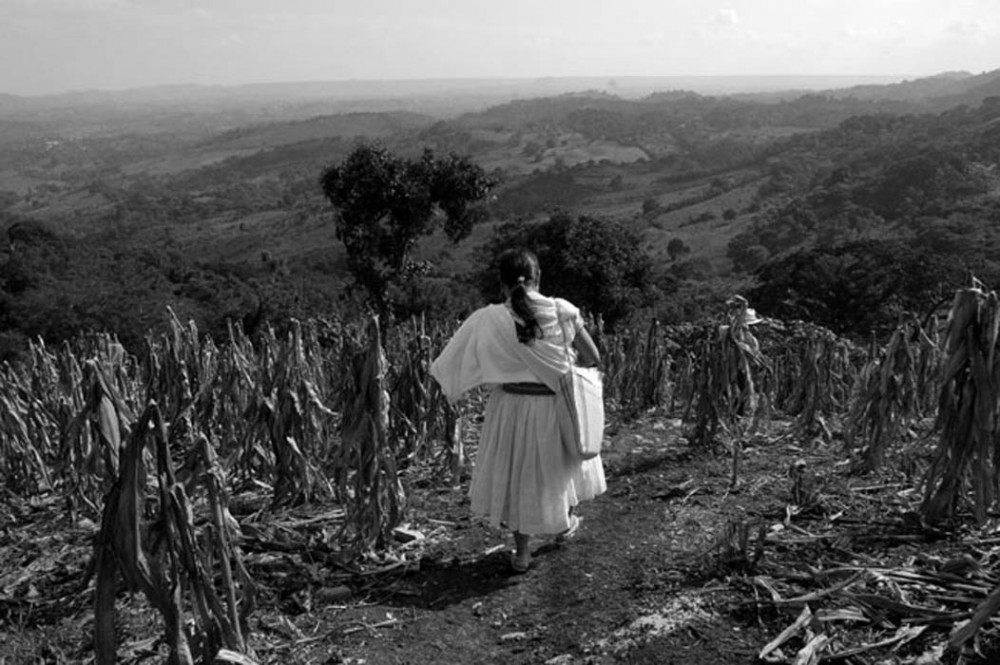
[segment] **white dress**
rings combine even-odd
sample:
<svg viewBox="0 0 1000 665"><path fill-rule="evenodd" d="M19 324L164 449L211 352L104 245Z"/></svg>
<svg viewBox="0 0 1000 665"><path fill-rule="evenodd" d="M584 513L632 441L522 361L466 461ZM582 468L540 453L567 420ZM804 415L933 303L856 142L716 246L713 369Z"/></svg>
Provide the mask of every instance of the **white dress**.
<svg viewBox="0 0 1000 665"><path fill-rule="evenodd" d="M556 418L556 395L518 395L503 391L499 384L511 382L541 382L553 387L575 358L567 357L567 345L572 356L572 338L583 325L578 309L568 302L528 292L545 336L526 346L517 341L513 315L505 305L492 305L477 311L466 320L430 369L450 400L479 384L495 384L488 401L469 492L472 513L483 516L495 527L505 524L509 529L526 534L555 534L569 528L569 509L606 491L606 481L600 456L583 462L569 454L563 445ZM571 337L564 343L564 332Z"/></svg>

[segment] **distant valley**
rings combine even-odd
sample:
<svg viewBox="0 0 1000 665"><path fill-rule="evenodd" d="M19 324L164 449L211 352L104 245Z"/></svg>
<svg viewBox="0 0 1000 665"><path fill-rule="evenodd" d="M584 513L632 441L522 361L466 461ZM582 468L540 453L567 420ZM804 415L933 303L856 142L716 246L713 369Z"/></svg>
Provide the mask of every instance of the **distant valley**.
<svg viewBox="0 0 1000 665"><path fill-rule="evenodd" d="M717 294L759 287L761 271L803 251L834 251L860 241L906 240L909 246L966 256L969 268L989 277L999 261L994 230L1000 205L1000 75L1000 70L979 74L951 73L925 79L627 79L280 84L231 88L181 87L30 98L0 96L0 352L13 353L31 336L55 339L89 329L112 329L131 345L164 319L167 306L219 333L229 318L251 325L292 316L335 315L356 306L343 287L350 280L332 227L334 215L316 184L322 168L343 158L359 140L376 140L400 155L417 155L424 149L465 154L500 179L488 222L460 246L432 237L421 245L421 256L436 266L432 278L461 286L474 266L471 253L502 220L542 219L557 209L619 222L634 230L674 290L657 311L672 318L702 316Z"/></svg>

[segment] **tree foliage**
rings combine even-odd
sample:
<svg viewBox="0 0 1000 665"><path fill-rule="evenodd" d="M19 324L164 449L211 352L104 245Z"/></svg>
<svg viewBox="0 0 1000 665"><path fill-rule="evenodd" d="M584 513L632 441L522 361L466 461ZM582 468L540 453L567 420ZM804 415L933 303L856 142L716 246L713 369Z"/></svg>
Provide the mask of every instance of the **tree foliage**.
<svg viewBox="0 0 1000 665"><path fill-rule="evenodd" d="M680 257L690 253L691 249L682 239L675 237L668 242L667 251L672 261L676 261Z"/></svg>
<svg viewBox="0 0 1000 665"><path fill-rule="evenodd" d="M756 274L759 284L748 296L759 310L777 318L808 320L841 334L864 338L872 333L885 333L897 326L904 312L926 314L965 281L966 271L958 264L942 256L920 252L902 242L885 240L851 243L832 248L818 248L800 251L763 266Z"/></svg>
<svg viewBox="0 0 1000 665"><path fill-rule="evenodd" d="M932 150L889 165L873 183L859 192L861 198L877 213L890 220L921 214L935 214L947 209L960 199L985 193L990 189L986 173L980 170L964 154L946 150Z"/></svg>
<svg viewBox="0 0 1000 665"><path fill-rule="evenodd" d="M377 143L361 143L341 163L325 169L321 177L322 190L337 212L336 236L344 244L348 257L348 266L357 284L367 292L376 310L386 313L389 303L389 289L409 272L420 269L409 260L419 238L441 228L451 242L458 242L468 236L474 224L483 217L484 211L473 204L483 199L496 182L466 157L451 154L442 159L427 149L419 159L413 160L398 157Z"/></svg>
<svg viewBox="0 0 1000 665"><path fill-rule="evenodd" d="M165 324L168 306L183 317L197 320L202 329L223 338L229 321L240 321L250 333L266 319L277 319L282 313L275 308L293 297L278 298L278 284L271 285L266 294L251 273L242 274L221 264L195 264L178 252L155 247L139 249L122 244L64 236L37 220L21 219L10 225L0 239L0 360L14 360L23 350L27 340L41 339L53 344L93 330L114 334L130 351L138 352L148 332Z"/></svg>
<svg viewBox="0 0 1000 665"><path fill-rule="evenodd" d="M553 214L544 222L509 222L498 227L492 239L480 249L482 268L476 279L485 298L494 299L500 287L497 279L499 255L506 249L519 246L527 248L538 255L542 271L542 289L545 293L565 298L588 312L601 315L607 325L612 326L637 310L651 304L654 294L652 261L641 249L641 237L621 223L589 216L574 217L568 213L560 211Z"/></svg>

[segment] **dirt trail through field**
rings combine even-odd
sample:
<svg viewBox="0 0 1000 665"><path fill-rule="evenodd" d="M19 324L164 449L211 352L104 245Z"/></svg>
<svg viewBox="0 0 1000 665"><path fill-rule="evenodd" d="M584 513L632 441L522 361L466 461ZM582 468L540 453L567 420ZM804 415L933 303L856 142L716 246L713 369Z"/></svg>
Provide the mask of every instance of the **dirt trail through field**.
<svg viewBox="0 0 1000 665"><path fill-rule="evenodd" d="M729 472L727 460L699 461L684 458L684 448L670 422L657 422L613 436L605 455L610 491L579 510L584 520L578 536L562 546L536 537L532 569L520 576L509 569L510 538L470 520L463 488L432 494L415 505L413 527L426 530L447 523L450 532L425 550L418 570L381 578L358 590L349 604L316 611L312 632L318 635L338 633L344 638L287 646L290 662L391 664L408 663L544 663L564 665L578 663L686 663L691 665L749 663L769 637L760 627L734 614L731 588L704 572L711 566L712 544L729 519L739 519L753 502L755 513L771 498L751 485L737 493L728 492Z"/></svg>
<svg viewBox="0 0 1000 665"><path fill-rule="evenodd" d="M337 526L329 507L304 506L295 515L243 512L244 560L259 588L258 603L249 620L249 644L258 665L538 664L557 665L667 664L716 665L754 664L761 649L789 628L787 641L770 654L775 662L791 663L819 639L832 659L900 665L960 662L933 655L998 582L992 571L1000 557L996 532L989 527L948 534L921 527L913 518L919 491L899 468L861 477L852 473L840 442L801 442L786 423L775 422L745 447L736 488L731 488L731 458L727 453L691 455L678 421L653 415L621 428L608 438L605 457L609 492L579 509L584 521L575 539L562 545L535 538L533 567L520 576L509 569L510 536L485 527L469 515L466 484L447 488L415 468L410 476L406 528L415 538L348 570L330 547ZM54 496L0 504L0 665L93 663L93 580L89 566L97 525L82 518L73 521ZM128 665L166 662L162 622L141 593L129 594L122 585L117 602L118 662ZM997 631L991 630L968 651L961 662L1000 662ZM931 452L924 445L899 459L927 459ZM799 624L796 618L811 607L816 621Z"/></svg>

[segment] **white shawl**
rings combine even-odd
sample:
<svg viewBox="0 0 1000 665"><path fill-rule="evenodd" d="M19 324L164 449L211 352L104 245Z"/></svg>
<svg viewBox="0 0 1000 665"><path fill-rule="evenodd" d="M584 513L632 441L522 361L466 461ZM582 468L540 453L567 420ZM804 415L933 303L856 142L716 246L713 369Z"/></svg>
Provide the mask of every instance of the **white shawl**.
<svg viewBox="0 0 1000 665"><path fill-rule="evenodd" d="M523 382L541 382L555 391L558 387L559 378L569 369L572 358L567 355L559 325L545 327L545 337L524 345L517 340L515 321L509 309L503 303L484 307L476 311L466 319L431 366L430 372L440 385L446 397L454 402L469 390L483 384ZM578 310L566 301L555 300L557 316L561 319L575 316Z"/></svg>

